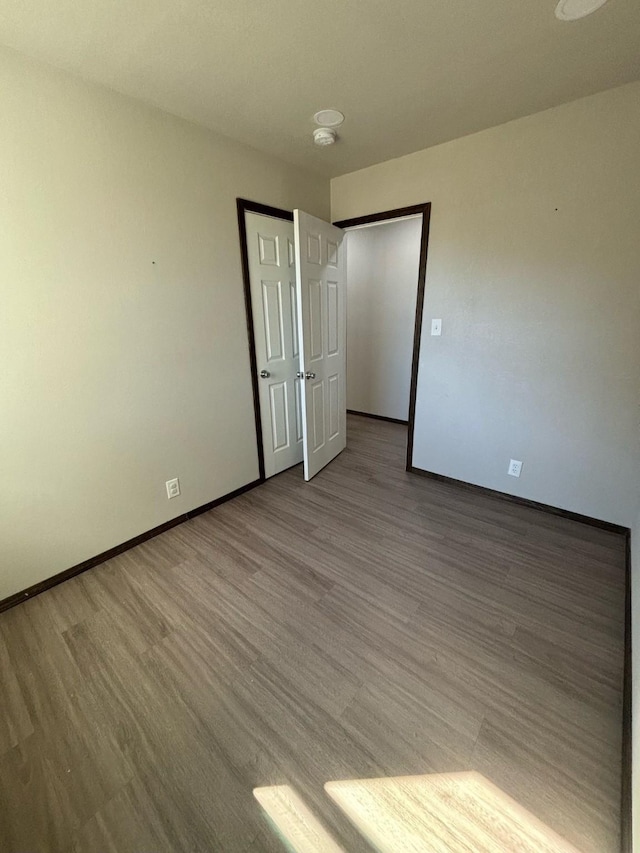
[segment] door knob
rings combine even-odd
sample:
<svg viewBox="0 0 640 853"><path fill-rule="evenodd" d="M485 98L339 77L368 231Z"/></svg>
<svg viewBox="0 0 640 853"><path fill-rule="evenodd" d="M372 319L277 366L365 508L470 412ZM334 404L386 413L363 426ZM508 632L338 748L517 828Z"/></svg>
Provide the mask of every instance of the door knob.
<svg viewBox="0 0 640 853"><path fill-rule="evenodd" d="M265 369L263 369L262 371L261 369L260 376L262 378L269 378L270 376L270 372Z"/></svg>
<svg viewBox="0 0 640 853"><path fill-rule="evenodd" d="M316 378L316 373L314 372L307 372L306 374L306 378L307 380L311 380Z"/></svg>
<svg viewBox="0 0 640 853"><path fill-rule="evenodd" d="M303 379L305 378L305 374L303 372L299 371L296 374L296 378L299 379Z"/></svg>

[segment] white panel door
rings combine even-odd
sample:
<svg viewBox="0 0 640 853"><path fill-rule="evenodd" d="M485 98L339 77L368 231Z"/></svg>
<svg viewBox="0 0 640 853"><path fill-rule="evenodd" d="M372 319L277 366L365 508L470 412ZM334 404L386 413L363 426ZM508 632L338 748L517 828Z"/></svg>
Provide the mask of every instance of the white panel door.
<svg viewBox="0 0 640 853"><path fill-rule="evenodd" d="M302 387L304 466L305 480L309 480L346 447L346 272L344 231L301 211L295 209L294 214L298 311L301 345L301 370L305 377Z"/></svg>
<svg viewBox="0 0 640 853"><path fill-rule="evenodd" d="M247 212L245 216L253 320L259 387L260 406L265 472L267 478L303 461L303 436L301 382L296 375L300 369L297 300L295 274L294 228L292 222Z"/></svg>

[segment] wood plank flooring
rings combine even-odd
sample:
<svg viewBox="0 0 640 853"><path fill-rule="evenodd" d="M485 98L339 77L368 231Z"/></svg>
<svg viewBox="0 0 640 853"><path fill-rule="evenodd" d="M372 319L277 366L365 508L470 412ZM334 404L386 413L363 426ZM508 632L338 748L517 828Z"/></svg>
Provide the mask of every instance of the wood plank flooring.
<svg viewBox="0 0 640 853"><path fill-rule="evenodd" d="M290 785L347 851L368 851L367 843L322 789L326 782L476 770L583 853L607 853L618 850L623 648L624 542L621 536L403 472L406 427L350 416L348 449L308 485L298 468L0 615L0 848L11 853L50 851L73 853L172 851L278 851L283 849L251 791L257 786Z"/></svg>

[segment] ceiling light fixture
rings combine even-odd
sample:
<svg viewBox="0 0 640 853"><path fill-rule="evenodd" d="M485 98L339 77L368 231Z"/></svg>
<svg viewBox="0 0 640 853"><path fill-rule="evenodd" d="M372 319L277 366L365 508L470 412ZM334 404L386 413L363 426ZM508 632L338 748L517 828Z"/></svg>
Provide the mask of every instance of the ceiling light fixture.
<svg viewBox="0 0 640 853"><path fill-rule="evenodd" d="M328 127L319 127L314 130L313 137L315 145L323 147L334 144L337 136L336 131Z"/></svg>
<svg viewBox="0 0 640 853"><path fill-rule="evenodd" d="M594 12L605 4L608 0L560 0L557 5L555 12L556 17L560 20L565 21L571 21L583 18Z"/></svg>
<svg viewBox="0 0 640 853"><path fill-rule="evenodd" d="M331 128L340 126L344 120L344 114L337 110L333 109L323 109L314 114L314 122L319 126Z"/></svg>

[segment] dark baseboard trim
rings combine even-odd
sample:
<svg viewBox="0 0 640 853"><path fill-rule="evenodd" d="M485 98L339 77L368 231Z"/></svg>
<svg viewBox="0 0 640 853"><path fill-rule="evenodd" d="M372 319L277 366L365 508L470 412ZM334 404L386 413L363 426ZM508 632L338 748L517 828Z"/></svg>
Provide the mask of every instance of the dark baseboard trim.
<svg viewBox="0 0 640 853"><path fill-rule="evenodd" d="M181 517L179 523L189 520L237 497L249 491L265 482L261 477L255 480L201 506L191 510L184 514L184 517Z"/></svg>
<svg viewBox="0 0 640 853"><path fill-rule="evenodd" d="M388 422L396 424L404 425L408 425L408 420L405 420L388 417L359 411L347 409L347 414L352 415Z"/></svg>
<svg viewBox="0 0 640 853"><path fill-rule="evenodd" d="M622 768L621 801L621 847L622 853L632 853L633 846L632 835L632 637L631 600L631 535L629 531L626 541L625 596L625 635L624 658L623 693Z"/></svg>
<svg viewBox="0 0 640 853"><path fill-rule="evenodd" d="M53 587L126 551L139 545L180 524L214 508L254 488L265 481L258 479L239 488L223 496L185 513L104 552L88 559L79 564L31 586L0 601L0 613Z"/></svg>
<svg viewBox="0 0 640 853"><path fill-rule="evenodd" d="M451 484L472 492L484 495L515 504L539 510L544 512L612 532L628 536L630 532L628 527L623 526L556 507L489 488L459 480L411 466L408 470L412 473L442 482Z"/></svg>

